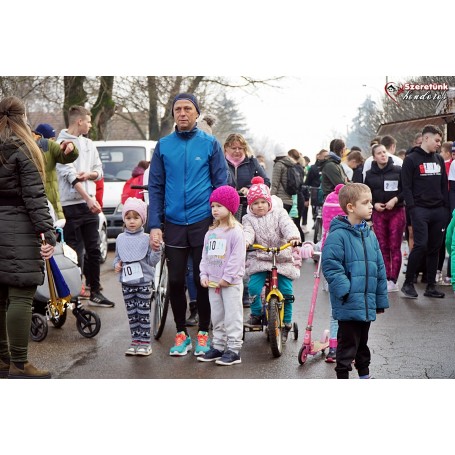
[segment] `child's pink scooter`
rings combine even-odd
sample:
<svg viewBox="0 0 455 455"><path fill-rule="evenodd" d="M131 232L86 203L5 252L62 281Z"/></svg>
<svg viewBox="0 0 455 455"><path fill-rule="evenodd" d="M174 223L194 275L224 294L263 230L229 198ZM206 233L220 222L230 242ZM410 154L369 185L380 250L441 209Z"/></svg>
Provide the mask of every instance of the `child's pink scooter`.
<svg viewBox="0 0 455 455"><path fill-rule="evenodd" d="M313 248L314 244L310 242L305 242L302 246L302 258L309 258L318 259L316 270L314 274L315 279L311 301L310 311L304 337L303 344L298 354L298 358L299 364L304 365L308 355L316 355L320 350L323 354L325 350L329 345L329 330L327 329L323 331L321 341L312 341L312 327L316 303L320 280L321 266L321 252L315 252Z"/></svg>

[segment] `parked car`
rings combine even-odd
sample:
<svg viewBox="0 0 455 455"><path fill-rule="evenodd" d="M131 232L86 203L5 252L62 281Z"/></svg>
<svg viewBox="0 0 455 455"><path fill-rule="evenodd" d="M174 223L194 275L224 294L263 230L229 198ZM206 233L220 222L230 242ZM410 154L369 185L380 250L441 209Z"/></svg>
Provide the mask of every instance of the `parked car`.
<svg viewBox="0 0 455 455"><path fill-rule="evenodd" d="M133 168L142 160L150 161L154 149L157 141L123 140L116 140L114 141L95 141L103 167L104 181L103 211L107 221L107 237L109 241L114 240L122 231L123 226L121 196L125 182L131 177Z"/></svg>
<svg viewBox="0 0 455 455"><path fill-rule="evenodd" d="M100 245L101 259L101 263L104 263L106 261L108 250L107 224L107 220L106 217L102 211L99 215L99 231Z"/></svg>

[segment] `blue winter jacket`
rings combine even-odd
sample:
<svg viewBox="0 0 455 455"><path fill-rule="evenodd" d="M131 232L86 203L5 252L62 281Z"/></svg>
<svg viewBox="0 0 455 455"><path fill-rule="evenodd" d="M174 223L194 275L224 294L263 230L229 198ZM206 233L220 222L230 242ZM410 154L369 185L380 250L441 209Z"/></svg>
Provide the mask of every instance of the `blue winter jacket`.
<svg viewBox="0 0 455 455"><path fill-rule="evenodd" d="M188 225L196 223L211 216L211 209L209 203L209 198L213 190L218 187L227 184L227 165L221 146L215 137L200 130L196 126L190 131L180 132L176 130L169 135L159 140L154 151L150 166L148 186L150 199L149 208L149 229L160 228L164 218L171 223L179 225Z"/></svg>
<svg viewBox="0 0 455 455"><path fill-rule="evenodd" d="M351 225L346 216L337 216L332 220L327 238L322 251L322 272L328 281L333 318L340 321L374 321L376 317L376 310L388 308L387 282L385 268L377 237L365 222L358 226Z"/></svg>

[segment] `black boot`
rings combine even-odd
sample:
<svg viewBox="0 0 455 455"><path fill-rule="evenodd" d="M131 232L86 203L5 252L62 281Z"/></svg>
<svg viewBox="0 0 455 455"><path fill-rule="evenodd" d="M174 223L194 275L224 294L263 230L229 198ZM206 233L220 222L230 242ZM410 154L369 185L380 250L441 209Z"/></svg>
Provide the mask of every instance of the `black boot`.
<svg viewBox="0 0 455 455"><path fill-rule="evenodd" d="M190 314L189 318L186 321L186 325L189 326L196 326L198 323L198 318L197 305L196 301L192 301L189 304Z"/></svg>

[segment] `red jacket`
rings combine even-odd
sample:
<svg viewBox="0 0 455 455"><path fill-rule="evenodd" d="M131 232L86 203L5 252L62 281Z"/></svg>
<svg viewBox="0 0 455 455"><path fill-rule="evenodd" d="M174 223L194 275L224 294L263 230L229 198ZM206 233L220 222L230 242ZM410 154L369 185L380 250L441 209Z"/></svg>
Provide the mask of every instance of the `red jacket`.
<svg viewBox="0 0 455 455"><path fill-rule="evenodd" d="M144 168L136 167L133 171L132 176L129 180L125 182L121 198L121 203L124 204L126 200L130 197L135 197L139 199L144 200L143 194L143 190L139 189L131 189L131 185L143 185L143 180Z"/></svg>

